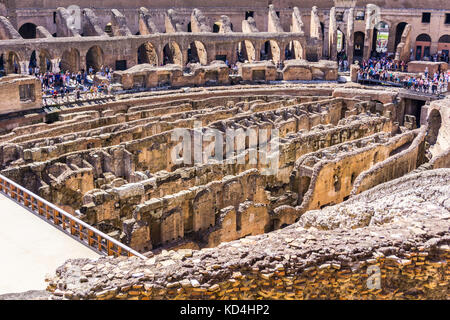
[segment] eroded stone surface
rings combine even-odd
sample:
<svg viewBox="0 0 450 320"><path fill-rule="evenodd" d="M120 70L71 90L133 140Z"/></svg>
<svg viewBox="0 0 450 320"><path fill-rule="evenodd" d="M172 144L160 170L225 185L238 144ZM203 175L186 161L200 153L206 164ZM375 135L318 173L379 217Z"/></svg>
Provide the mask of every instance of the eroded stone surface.
<svg viewBox="0 0 450 320"><path fill-rule="evenodd" d="M379 186L359 195L340 205L306 213L299 222L278 231L221 244L217 249L165 251L145 261L136 258L124 259L100 258L96 261L72 260L59 268L55 277L49 285L49 289L61 288L65 298L78 299L136 298L141 299L194 298L206 299L227 298L253 298L296 299L345 298L370 299L375 298L412 299L417 298L448 299L449 279L448 261L450 250L449 169L439 169L408 176ZM353 218L361 223L346 224L330 222L325 227L321 221L310 219L321 214L325 217L343 215L342 220ZM379 268L381 287L368 287L369 268ZM79 282L87 263L95 265L95 277L88 277L88 282Z"/></svg>

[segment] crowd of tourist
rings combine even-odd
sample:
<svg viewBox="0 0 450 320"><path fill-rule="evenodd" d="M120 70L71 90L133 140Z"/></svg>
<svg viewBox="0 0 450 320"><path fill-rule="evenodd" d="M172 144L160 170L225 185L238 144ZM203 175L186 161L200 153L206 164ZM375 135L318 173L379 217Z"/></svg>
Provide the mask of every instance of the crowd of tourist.
<svg viewBox="0 0 450 320"><path fill-rule="evenodd" d="M449 54L445 51L441 51L443 52L432 54L430 58L429 56L430 61L437 62L444 62L449 63Z"/></svg>
<svg viewBox="0 0 450 320"><path fill-rule="evenodd" d="M403 61L395 61L388 58L384 57L379 59L373 58L362 61L357 79L360 82L366 80L374 80L383 82L396 84L410 90L424 93L439 94L447 91L449 80L449 73L440 71L440 68L432 74L431 74L426 67L424 74L416 75L407 75L403 77L400 76L399 72L407 72L407 64Z"/></svg>
<svg viewBox="0 0 450 320"><path fill-rule="evenodd" d="M54 72L48 71L44 73L41 73L39 67L29 67L29 74L35 76L40 80L43 93L43 100L45 105L49 104L80 100L81 99L88 99L110 94L111 89L109 85L112 75L113 70L111 68L102 66L99 71L99 74L107 79L107 84L105 83L94 85L94 77L95 73L93 68L91 67L87 70L82 70L78 72Z"/></svg>

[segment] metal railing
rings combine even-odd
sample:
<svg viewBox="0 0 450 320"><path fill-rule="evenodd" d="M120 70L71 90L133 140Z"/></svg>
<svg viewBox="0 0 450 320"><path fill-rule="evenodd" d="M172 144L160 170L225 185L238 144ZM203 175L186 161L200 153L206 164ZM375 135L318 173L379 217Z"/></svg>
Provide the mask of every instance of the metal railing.
<svg viewBox="0 0 450 320"><path fill-rule="evenodd" d="M105 255L118 257L119 256L136 256L145 260L146 257L125 245L107 235L70 214L24 188L13 181L0 174L0 192L23 206L35 214L81 243L100 254Z"/></svg>

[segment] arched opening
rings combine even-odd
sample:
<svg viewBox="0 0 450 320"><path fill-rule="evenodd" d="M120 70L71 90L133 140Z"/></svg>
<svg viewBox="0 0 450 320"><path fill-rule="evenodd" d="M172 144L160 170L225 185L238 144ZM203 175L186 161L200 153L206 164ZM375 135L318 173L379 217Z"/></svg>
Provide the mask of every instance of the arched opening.
<svg viewBox="0 0 450 320"><path fill-rule="evenodd" d="M80 54L78 50L74 48L72 48L72 49L64 51L61 59L60 66L61 71L65 72L67 71L72 72L76 72L80 71Z"/></svg>
<svg viewBox="0 0 450 320"><path fill-rule="evenodd" d="M450 48L450 35L444 35L440 37L438 41L438 46L437 50L442 53L442 55L441 59L446 62L448 63L449 62Z"/></svg>
<svg viewBox="0 0 450 320"><path fill-rule="evenodd" d="M329 57L328 53L324 52L326 51L325 48L324 44L325 40L325 27L323 22L320 22L321 33L322 39L322 55L327 56ZM313 60L316 61L317 61L317 57Z"/></svg>
<svg viewBox="0 0 450 320"><path fill-rule="evenodd" d="M163 53L163 63L164 65L169 64L177 64L181 66L182 66L182 53L180 48L178 44L177 43L172 41L164 46Z"/></svg>
<svg viewBox="0 0 450 320"><path fill-rule="evenodd" d="M241 41L238 45L238 60L239 62L243 62L247 61L248 62L252 62L256 60L256 55L255 48L252 42L248 40L243 40L245 41Z"/></svg>
<svg viewBox="0 0 450 320"><path fill-rule="evenodd" d="M427 133L426 140L430 145L434 145L437 141L437 139L442 122L442 118L440 113L437 109L433 109L430 113L429 117L428 118L428 129Z"/></svg>
<svg viewBox="0 0 450 320"><path fill-rule="evenodd" d="M187 32L192 32L191 22L189 22L187 26Z"/></svg>
<svg viewBox="0 0 450 320"><path fill-rule="evenodd" d="M106 34L108 34L108 36L112 37L113 35L112 24L110 21L105 27L104 31L105 31Z"/></svg>
<svg viewBox="0 0 450 320"><path fill-rule="evenodd" d="M0 57L0 77L4 76L5 74L5 67L4 54L1 54Z"/></svg>
<svg viewBox="0 0 450 320"><path fill-rule="evenodd" d="M431 45L431 37L427 34L420 34L416 39L416 43L415 58L416 60L420 60L424 59L425 60L429 60L431 55L430 51Z"/></svg>
<svg viewBox="0 0 450 320"><path fill-rule="evenodd" d="M30 57L29 64L28 68L29 68L28 72L30 75L33 74L34 71L37 66L37 62L36 51L33 51Z"/></svg>
<svg viewBox="0 0 450 320"><path fill-rule="evenodd" d="M407 24L406 22L402 22L398 24L396 28L395 38L394 53L397 49L397 47L400 42L401 42L401 38L405 28Z"/></svg>
<svg viewBox="0 0 450 320"><path fill-rule="evenodd" d="M286 47L285 50L285 58L286 60L295 59L302 59L303 55L303 49L299 41L295 40L289 42Z"/></svg>
<svg viewBox="0 0 450 320"><path fill-rule="evenodd" d="M280 49L276 41L270 40L269 40L265 42L263 47L261 48L261 52L260 57L261 55L261 60L273 60L276 65L280 62Z"/></svg>
<svg viewBox="0 0 450 320"><path fill-rule="evenodd" d="M372 47L372 55L379 56L383 55L387 52L388 48L389 34L389 26L386 22L380 21L374 28L373 32Z"/></svg>
<svg viewBox="0 0 450 320"><path fill-rule="evenodd" d="M158 58L156 50L152 43L148 42L144 42L138 49L138 64L144 64L144 63L153 65L154 66L158 66Z"/></svg>
<svg viewBox="0 0 450 320"><path fill-rule="evenodd" d="M25 39L32 39L36 38L36 30L37 26L35 24L31 23L24 23L19 29L19 34Z"/></svg>
<svg viewBox="0 0 450 320"><path fill-rule="evenodd" d="M206 49L203 43L199 41L194 41L189 45L188 52L188 62L193 63L199 63L202 65L206 65L207 63L207 54Z"/></svg>
<svg viewBox="0 0 450 320"><path fill-rule="evenodd" d="M355 60L362 60L364 53L364 48L365 34L362 32L355 32L354 35L354 53L353 55Z"/></svg>
<svg viewBox="0 0 450 320"><path fill-rule="evenodd" d="M213 33L219 33L221 25L219 22L215 22L217 23L214 23L213 28Z"/></svg>
<svg viewBox="0 0 450 320"><path fill-rule="evenodd" d="M39 71L40 73L44 73L48 71L52 71L52 66L51 57L48 51L46 50L41 50L39 53Z"/></svg>
<svg viewBox="0 0 450 320"><path fill-rule="evenodd" d="M10 73L20 74L21 72L20 64L18 55L14 52L9 52L7 55L7 57L5 69L6 74L12 74Z"/></svg>
<svg viewBox="0 0 450 320"><path fill-rule="evenodd" d="M102 49L98 46L92 46L88 51L86 55L86 70L90 70L94 72L94 73L100 70L103 65L103 53Z"/></svg>

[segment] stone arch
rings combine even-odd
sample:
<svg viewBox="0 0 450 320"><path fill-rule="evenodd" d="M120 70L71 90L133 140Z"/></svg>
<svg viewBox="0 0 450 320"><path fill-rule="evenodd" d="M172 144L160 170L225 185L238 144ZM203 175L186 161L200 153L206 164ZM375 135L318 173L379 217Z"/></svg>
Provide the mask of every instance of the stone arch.
<svg viewBox="0 0 450 320"><path fill-rule="evenodd" d="M275 40L267 40L261 49L261 60L273 60L275 64L278 64L281 60L281 55L280 48L278 44Z"/></svg>
<svg viewBox="0 0 450 320"><path fill-rule="evenodd" d="M430 41L432 41L430 36L428 34L422 33L424 34L420 34L416 39L416 41L432 42Z"/></svg>
<svg viewBox="0 0 450 320"><path fill-rule="evenodd" d="M254 62L256 59L256 53L254 44L251 41L247 40L242 40L238 45L238 61L243 62L247 61L250 62Z"/></svg>
<svg viewBox="0 0 450 320"><path fill-rule="evenodd" d="M10 51L6 54L6 58L5 69L6 74L14 73L19 74L21 73L20 59L19 55L16 52Z"/></svg>
<svg viewBox="0 0 450 320"><path fill-rule="evenodd" d="M300 42L296 40L292 40L294 41L290 41L286 46L285 51L285 58L286 60L295 59L301 59L304 57L304 53L303 48Z"/></svg>
<svg viewBox="0 0 450 320"><path fill-rule="evenodd" d="M359 58L361 59L364 55L364 49L365 35L363 32L359 31L358 31L354 33L354 51L353 55L355 59Z"/></svg>
<svg viewBox="0 0 450 320"><path fill-rule="evenodd" d="M450 53L450 35L446 34L448 35L443 35L439 38L438 42L438 46L437 50L440 51L445 52L447 55L447 57Z"/></svg>
<svg viewBox="0 0 450 320"><path fill-rule="evenodd" d="M398 44L401 42L401 38L404 30L407 24L406 22L399 22L396 27L395 38L394 47L394 51L398 50L397 49Z"/></svg>
<svg viewBox="0 0 450 320"><path fill-rule="evenodd" d="M39 52L39 64L38 62L39 68L41 73L44 73L48 71L52 71L52 59L51 55L48 50L44 49L41 49Z"/></svg>
<svg viewBox="0 0 450 320"><path fill-rule="evenodd" d="M22 38L27 39L32 39L36 38L36 30L37 26L35 24L31 23L24 23L19 29L18 31Z"/></svg>
<svg viewBox="0 0 450 320"><path fill-rule="evenodd" d="M192 63L199 63L202 65L206 65L208 62L207 57L207 53L205 45L200 41L194 41L189 45L188 52L188 61Z"/></svg>
<svg viewBox="0 0 450 320"><path fill-rule="evenodd" d="M61 71L78 72L80 69L80 54L78 50L74 48L73 48L63 52L60 64L60 67Z"/></svg>
<svg viewBox="0 0 450 320"><path fill-rule="evenodd" d="M374 28L373 32L372 47L372 53L376 53L380 54L382 53L386 53L388 49L389 35L389 33L390 27L388 23L384 21L379 21Z"/></svg>
<svg viewBox="0 0 450 320"><path fill-rule="evenodd" d="M88 71L91 66L94 70L94 72L96 72L102 68L103 64L103 51L99 46L95 45L94 45L87 51L86 56L86 71L87 69Z"/></svg>
<svg viewBox="0 0 450 320"><path fill-rule="evenodd" d="M146 42L139 46L137 54L138 56L138 64L142 64L145 63L153 65L158 66L158 57L157 52L154 46L151 42Z"/></svg>
<svg viewBox="0 0 450 320"><path fill-rule="evenodd" d="M179 46L176 42L172 41L171 42L165 45L163 49L163 59L162 63L165 65L166 64L177 64L181 66L182 66L182 54L181 50Z"/></svg>
<svg viewBox="0 0 450 320"><path fill-rule="evenodd" d="M442 124L442 118L440 112L436 109L432 109L430 113L427 120L428 124L428 128L427 133L426 140L430 145L434 145L437 141L438 134Z"/></svg>

